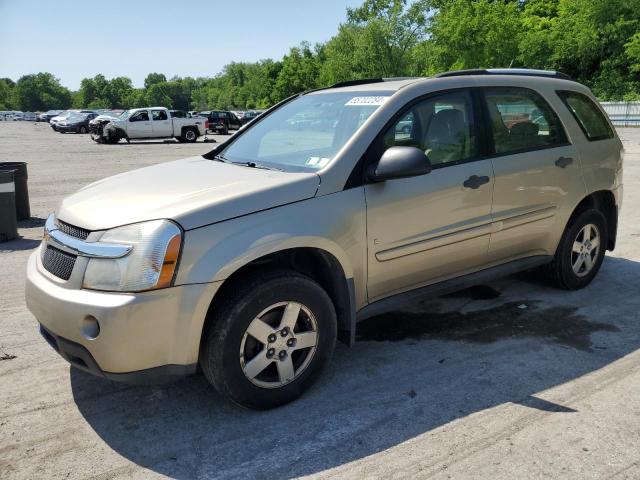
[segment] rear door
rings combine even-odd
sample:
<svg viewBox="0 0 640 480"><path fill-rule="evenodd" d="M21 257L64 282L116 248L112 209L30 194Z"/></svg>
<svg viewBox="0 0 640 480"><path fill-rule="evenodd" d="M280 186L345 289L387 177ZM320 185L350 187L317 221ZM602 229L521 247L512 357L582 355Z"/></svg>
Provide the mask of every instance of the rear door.
<svg viewBox="0 0 640 480"><path fill-rule="evenodd" d="M539 92L524 87L487 87L482 89L488 128L488 136L495 180L492 214L494 222L489 251L489 260L501 262L526 256L543 255L553 255L558 241L573 206L569 200L579 198L585 187L581 172L577 149L569 141L564 128L556 112Z"/></svg>
<svg viewBox="0 0 640 480"><path fill-rule="evenodd" d="M461 89L429 96L406 107L372 147L371 160L375 162L386 149L392 146L414 146L426 151L434 169L426 175L366 184L368 260L368 293L370 301L481 268L486 262L491 226L491 207L493 184L491 161L480 157L472 95L468 89Z"/></svg>
<svg viewBox="0 0 640 480"><path fill-rule="evenodd" d="M167 111L163 109L152 109L151 111L153 134L153 136L157 138L162 137L169 137L173 135L173 130L172 121L169 117Z"/></svg>
<svg viewBox="0 0 640 480"><path fill-rule="evenodd" d="M132 115L128 120L127 131L128 138L149 138L153 136L153 130L151 121L148 110L140 110Z"/></svg>

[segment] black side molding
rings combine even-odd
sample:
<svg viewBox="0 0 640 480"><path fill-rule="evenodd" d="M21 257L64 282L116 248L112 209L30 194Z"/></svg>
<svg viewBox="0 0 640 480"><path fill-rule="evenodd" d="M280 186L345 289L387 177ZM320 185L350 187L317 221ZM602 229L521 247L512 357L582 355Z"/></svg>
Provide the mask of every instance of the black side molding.
<svg viewBox="0 0 640 480"><path fill-rule="evenodd" d="M534 256L517 260L452 279L422 287L381 299L366 306L357 312L357 322L361 321L367 318L398 309L417 300L443 295L489 281L543 265L552 262L553 256Z"/></svg>

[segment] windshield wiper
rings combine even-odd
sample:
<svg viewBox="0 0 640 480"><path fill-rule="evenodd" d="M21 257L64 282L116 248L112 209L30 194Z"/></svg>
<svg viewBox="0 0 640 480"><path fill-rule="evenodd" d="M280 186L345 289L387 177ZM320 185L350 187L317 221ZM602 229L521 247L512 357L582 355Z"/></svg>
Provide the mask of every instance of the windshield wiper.
<svg viewBox="0 0 640 480"><path fill-rule="evenodd" d="M282 170L274 167L270 167L265 165L259 164L255 162L249 161L243 162L245 161L232 161L228 159L221 154L218 154L213 157L213 160L221 162L253 168L263 169L270 170L282 171Z"/></svg>
<svg viewBox="0 0 640 480"><path fill-rule="evenodd" d="M277 168L264 165L256 163L257 162L248 161L246 162L234 161L230 163L232 163L238 165L246 166L246 167L262 169L271 170L281 171L283 170Z"/></svg>
<svg viewBox="0 0 640 480"><path fill-rule="evenodd" d="M225 163L232 163L222 155L221 154L217 154L212 158L213 160Z"/></svg>

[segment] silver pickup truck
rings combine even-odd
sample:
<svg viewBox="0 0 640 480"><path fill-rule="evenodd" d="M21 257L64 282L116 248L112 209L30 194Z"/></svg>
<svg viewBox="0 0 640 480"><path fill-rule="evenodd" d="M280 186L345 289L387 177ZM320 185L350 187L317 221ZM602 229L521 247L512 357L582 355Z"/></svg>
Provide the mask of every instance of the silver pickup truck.
<svg viewBox="0 0 640 480"><path fill-rule="evenodd" d="M115 119L106 118L91 125L91 131L92 139L99 143L116 143L123 139L129 141L133 139L150 139L175 138L181 142L194 142L201 136L205 135L208 128L208 120L202 117L184 118L173 117L168 109L161 107L147 107L128 110Z"/></svg>
<svg viewBox="0 0 640 480"><path fill-rule="evenodd" d="M533 267L543 268L551 285L570 290L584 288L595 278L607 250L615 248L618 214L622 198L622 143L588 88L554 72L509 69L446 73L430 78L349 82L296 96L271 109L206 155L152 166L96 182L67 197L46 222L44 241L27 266L26 298L46 340L75 367L113 380L138 381L183 375L201 370L218 391L240 405L267 409L293 400L312 384L331 357L337 339L353 344L357 321L430 295L438 295Z"/></svg>

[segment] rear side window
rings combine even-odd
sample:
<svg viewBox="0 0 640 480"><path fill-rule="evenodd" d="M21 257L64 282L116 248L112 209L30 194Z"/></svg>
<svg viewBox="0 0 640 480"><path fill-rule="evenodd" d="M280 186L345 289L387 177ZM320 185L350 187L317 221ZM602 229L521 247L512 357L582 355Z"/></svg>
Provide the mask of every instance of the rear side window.
<svg viewBox="0 0 640 480"><path fill-rule="evenodd" d="M485 88L484 94L493 136L495 154L506 154L552 147L567 143L566 135L558 117L549 105L540 95L533 91L525 88L507 87Z"/></svg>
<svg viewBox="0 0 640 480"><path fill-rule="evenodd" d="M168 118L166 111L162 110L152 110L152 117L154 121L156 121L167 120Z"/></svg>
<svg viewBox="0 0 640 480"><path fill-rule="evenodd" d="M557 93L570 111L588 140L591 141L613 138L614 134L607 120L601 111L590 98L583 94L572 91L558 91Z"/></svg>

